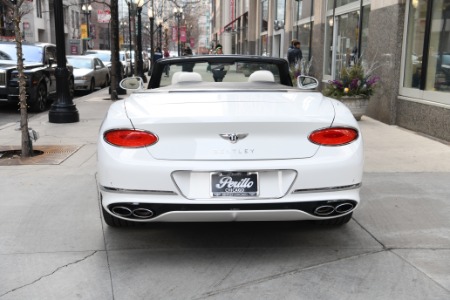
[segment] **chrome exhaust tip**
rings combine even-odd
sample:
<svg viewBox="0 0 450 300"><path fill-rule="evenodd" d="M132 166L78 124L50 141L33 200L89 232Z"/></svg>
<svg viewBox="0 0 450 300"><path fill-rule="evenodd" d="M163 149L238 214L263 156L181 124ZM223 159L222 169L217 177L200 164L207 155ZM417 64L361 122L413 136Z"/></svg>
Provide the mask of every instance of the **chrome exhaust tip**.
<svg viewBox="0 0 450 300"><path fill-rule="evenodd" d="M146 219L151 218L154 214L152 210L145 208L137 208L132 211L132 215L137 218Z"/></svg>
<svg viewBox="0 0 450 300"><path fill-rule="evenodd" d="M327 216L332 214L335 210L335 208L333 206L329 205L323 205L318 207L314 210L314 212L315 214L321 216Z"/></svg>
<svg viewBox="0 0 450 300"><path fill-rule="evenodd" d="M132 215L132 211L128 207L122 206L116 206L111 209L111 210L114 214L123 217L130 217Z"/></svg>
<svg viewBox="0 0 450 300"><path fill-rule="evenodd" d="M336 213L341 214L349 212L354 209L354 205L350 203L343 203L338 205L337 205L335 209Z"/></svg>

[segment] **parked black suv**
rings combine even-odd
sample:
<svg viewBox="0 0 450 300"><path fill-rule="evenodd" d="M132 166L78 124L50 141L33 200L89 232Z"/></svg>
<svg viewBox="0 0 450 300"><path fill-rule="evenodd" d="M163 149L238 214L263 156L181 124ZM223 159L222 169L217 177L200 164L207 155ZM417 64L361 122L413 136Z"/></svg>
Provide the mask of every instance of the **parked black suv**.
<svg viewBox="0 0 450 300"><path fill-rule="evenodd" d="M26 84L27 102L31 110L41 112L47 109L49 101L56 96L56 84L55 71L57 64L56 46L48 43L23 43L22 47L24 63L24 72L26 80ZM0 42L0 102L18 103L19 99L19 93L18 80L16 43L12 42ZM68 84L70 97L73 97L74 91L74 85L73 68L68 64L69 75Z"/></svg>

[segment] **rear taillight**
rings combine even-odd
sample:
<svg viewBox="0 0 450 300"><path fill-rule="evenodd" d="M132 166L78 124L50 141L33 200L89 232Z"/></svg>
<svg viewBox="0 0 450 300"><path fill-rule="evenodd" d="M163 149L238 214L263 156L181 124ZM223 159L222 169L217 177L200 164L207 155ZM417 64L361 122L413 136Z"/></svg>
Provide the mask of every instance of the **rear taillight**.
<svg viewBox="0 0 450 300"><path fill-rule="evenodd" d="M358 132L356 129L348 128L341 128L338 127L334 128L328 128L315 131L309 135L309 140L312 142L319 145L328 146L339 146L348 144L352 142L358 138Z"/></svg>
<svg viewBox="0 0 450 300"><path fill-rule="evenodd" d="M120 147L131 148L136 148L150 146L154 144L158 141L158 137L150 132L137 130L127 129L114 129L116 130L111 130L104 133L104 140L110 144Z"/></svg>

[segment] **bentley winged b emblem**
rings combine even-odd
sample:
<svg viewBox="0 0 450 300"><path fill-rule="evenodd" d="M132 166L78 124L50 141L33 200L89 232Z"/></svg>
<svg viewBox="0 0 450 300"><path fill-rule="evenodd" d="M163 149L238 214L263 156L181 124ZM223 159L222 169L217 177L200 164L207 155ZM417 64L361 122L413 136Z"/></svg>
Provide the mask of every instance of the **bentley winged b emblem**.
<svg viewBox="0 0 450 300"><path fill-rule="evenodd" d="M232 143L234 144L238 142L241 139L243 139L248 136L248 133L241 133L235 134L237 133L234 133L230 134L219 134L222 138L228 140Z"/></svg>

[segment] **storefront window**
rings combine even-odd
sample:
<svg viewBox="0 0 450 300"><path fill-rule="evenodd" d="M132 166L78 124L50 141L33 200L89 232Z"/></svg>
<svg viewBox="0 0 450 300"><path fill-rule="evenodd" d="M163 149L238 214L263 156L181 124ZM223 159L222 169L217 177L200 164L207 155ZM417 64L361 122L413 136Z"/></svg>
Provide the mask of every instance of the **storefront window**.
<svg viewBox="0 0 450 300"><path fill-rule="evenodd" d="M302 12L303 6L303 0L299 0L294 2L294 22L295 22L301 19Z"/></svg>
<svg viewBox="0 0 450 300"><path fill-rule="evenodd" d="M269 14L268 7L269 1L267 0L262 0L261 3L261 32L264 32L268 30L268 12Z"/></svg>
<svg viewBox="0 0 450 300"><path fill-rule="evenodd" d="M293 35L296 39L300 41L301 45L302 55L306 60L310 60L311 57L310 52L311 47L310 43L312 36L312 32L313 22L309 23L307 23L300 25L294 27L294 31Z"/></svg>
<svg viewBox="0 0 450 300"><path fill-rule="evenodd" d="M404 80L404 86L411 88L419 88L421 79L424 36L425 29L426 11L427 6L426 1L411 1L409 9L408 26L408 33L406 51L405 73Z"/></svg>
<svg viewBox="0 0 450 300"><path fill-rule="evenodd" d="M285 0L276 0L276 20L279 21L283 21L284 23L285 15Z"/></svg>
<svg viewBox="0 0 450 300"><path fill-rule="evenodd" d="M301 0L295 3L293 34L293 38L299 40L301 43L301 47L302 53L304 58L308 60L311 58L311 42L313 31L312 32L313 24L313 20L312 16L313 12L313 0Z"/></svg>
<svg viewBox="0 0 450 300"><path fill-rule="evenodd" d="M433 1L431 16L431 20L427 20L428 1L422 0L410 2L408 18L407 32L407 39L403 87L429 91L450 92L450 0L439 0ZM424 48L427 48L426 53L424 53Z"/></svg>
<svg viewBox="0 0 450 300"><path fill-rule="evenodd" d="M307 19L309 19L313 16L314 2L313 0L298 0L300 1L295 1L294 8L294 23Z"/></svg>
<svg viewBox="0 0 450 300"><path fill-rule="evenodd" d="M333 42L334 24L334 20L333 16L329 16L328 18L327 16L326 26L325 45L324 56L325 54L324 71L324 75L327 75L331 76L332 74L332 66L333 46Z"/></svg>
<svg viewBox="0 0 450 300"><path fill-rule="evenodd" d="M363 7L362 20L362 32L360 32L360 18L361 14L359 10L335 16L336 17L330 16L327 18L325 42L325 55L324 74L334 77L339 76L341 69L352 65L359 60L361 60L363 64L366 57L364 52L367 46L368 36L368 26L369 22L370 6ZM360 35L361 33L361 44L359 41Z"/></svg>
<svg viewBox="0 0 450 300"><path fill-rule="evenodd" d="M428 52L427 76L425 89L428 90L445 91L450 92L450 0L435 0L433 3L430 39L430 44Z"/></svg>

